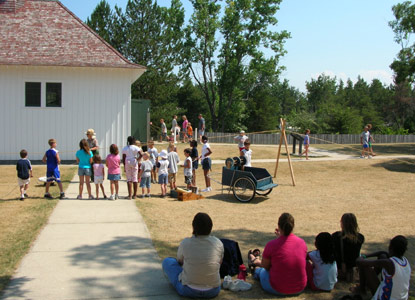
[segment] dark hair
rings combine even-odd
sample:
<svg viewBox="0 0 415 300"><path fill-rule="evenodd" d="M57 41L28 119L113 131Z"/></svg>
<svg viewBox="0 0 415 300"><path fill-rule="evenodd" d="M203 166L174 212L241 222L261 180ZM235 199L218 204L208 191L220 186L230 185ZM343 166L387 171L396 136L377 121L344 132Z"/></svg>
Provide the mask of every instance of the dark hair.
<svg viewBox="0 0 415 300"><path fill-rule="evenodd" d="M80 149L85 151L88 155L90 151L89 145L86 139L82 139L79 144Z"/></svg>
<svg viewBox="0 0 415 300"><path fill-rule="evenodd" d="M94 155L93 158L93 162L96 163L101 163L102 160L100 155Z"/></svg>
<svg viewBox="0 0 415 300"><path fill-rule="evenodd" d="M251 144L249 139L247 139L246 141L245 139L244 145L250 145Z"/></svg>
<svg viewBox="0 0 415 300"><path fill-rule="evenodd" d="M284 232L280 233L284 235L284 236L288 236L293 230L294 226L294 219L292 215L288 213L283 213L279 218L278 223L278 227Z"/></svg>
<svg viewBox="0 0 415 300"><path fill-rule="evenodd" d="M315 243L317 249L319 250L321 259L322 259L323 263L327 264L331 264L335 261L334 248L334 244L333 239L331 234L327 232L321 232L316 236Z"/></svg>
<svg viewBox="0 0 415 300"><path fill-rule="evenodd" d="M118 148L116 144L111 144L109 149L111 154L115 155L119 154L119 152Z"/></svg>
<svg viewBox="0 0 415 300"><path fill-rule="evenodd" d="M20 151L20 157L23 158L27 157L28 153L27 150L23 149Z"/></svg>
<svg viewBox="0 0 415 300"><path fill-rule="evenodd" d="M190 140L190 146L193 147L197 147L197 141L196 140L192 140L191 142Z"/></svg>
<svg viewBox="0 0 415 300"><path fill-rule="evenodd" d="M401 235L397 235L399 236L395 236L390 242L389 249L392 250L394 256L400 257L401 258L404 254L406 252L408 243L407 239L403 236Z"/></svg>
<svg viewBox="0 0 415 300"><path fill-rule="evenodd" d="M204 235L209 235L211 232L213 225L212 221L209 215L205 213L200 212L195 215L195 216L192 223L193 229L193 233L195 236Z"/></svg>
<svg viewBox="0 0 415 300"><path fill-rule="evenodd" d="M204 137L203 135L201 139L203 140L201 141L207 141L208 139L208 137L204 135Z"/></svg>
<svg viewBox="0 0 415 300"><path fill-rule="evenodd" d="M305 131L306 135L308 133L310 133L310 129L306 129Z"/></svg>
<svg viewBox="0 0 415 300"><path fill-rule="evenodd" d="M134 136L129 136L127 139L127 145L134 145L135 144L135 140Z"/></svg>
<svg viewBox="0 0 415 300"><path fill-rule="evenodd" d="M186 148L185 150L184 148L184 153L186 153L190 155L191 153L191 149L190 148Z"/></svg>
<svg viewBox="0 0 415 300"><path fill-rule="evenodd" d="M359 228L357 222L356 216L352 213L344 213L341 219L342 226L342 236L345 238L349 239L351 242L356 243L358 242L359 232Z"/></svg>

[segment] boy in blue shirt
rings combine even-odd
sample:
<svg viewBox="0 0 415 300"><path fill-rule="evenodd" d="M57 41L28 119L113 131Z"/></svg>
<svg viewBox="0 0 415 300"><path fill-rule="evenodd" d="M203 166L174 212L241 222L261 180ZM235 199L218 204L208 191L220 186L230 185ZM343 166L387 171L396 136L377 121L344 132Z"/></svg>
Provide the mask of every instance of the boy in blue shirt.
<svg viewBox="0 0 415 300"><path fill-rule="evenodd" d="M26 150L24 149L20 151L20 155L21 159L19 160L18 161L16 167L18 179L18 184L20 188L20 194L21 192L20 200L23 201L25 197L29 197L28 196L26 192L28 188L28 186L30 182L30 177L33 177L32 173L32 169L30 161L27 158L28 154Z"/></svg>
<svg viewBox="0 0 415 300"><path fill-rule="evenodd" d="M60 191L60 199L66 199L65 195L63 191L63 187L60 178L59 164L61 162L58 151L56 148L57 143L55 139L49 139L48 143L51 148L47 150L42 160L43 162L47 164L47 175L46 173L47 180L44 198L53 199L53 198L49 192L49 188L52 182L56 181L59 187Z"/></svg>

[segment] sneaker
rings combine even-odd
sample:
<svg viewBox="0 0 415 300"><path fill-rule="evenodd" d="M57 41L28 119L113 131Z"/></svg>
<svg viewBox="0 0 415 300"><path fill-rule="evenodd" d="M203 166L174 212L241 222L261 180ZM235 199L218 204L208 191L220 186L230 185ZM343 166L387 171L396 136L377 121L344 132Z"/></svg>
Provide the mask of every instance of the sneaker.
<svg viewBox="0 0 415 300"><path fill-rule="evenodd" d="M229 289L230 286L232 282L232 277L228 275L224 277L223 286L224 289Z"/></svg>
<svg viewBox="0 0 415 300"><path fill-rule="evenodd" d="M112 194L109 198L109 200L114 200L114 196Z"/></svg>
<svg viewBox="0 0 415 300"><path fill-rule="evenodd" d="M118 194L115 194L115 200L118 200L119 198Z"/></svg>
<svg viewBox="0 0 415 300"><path fill-rule="evenodd" d="M364 159L366 157L364 156L360 156L361 159Z"/></svg>
<svg viewBox="0 0 415 300"><path fill-rule="evenodd" d="M212 190L211 187L208 187L204 189L200 192L210 192Z"/></svg>
<svg viewBox="0 0 415 300"><path fill-rule="evenodd" d="M108 199L108 198L104 193L104 195L103 199Z"/></svg>
<svg viewBox="0 0 415 300"><path fill-rule="evenodd" d="M145 196L150 198L151 196L151 194L148 194Z"/></svg>
<svg viewBox="0 0 415 300"><path fill-rule="evenodd" d="M90 195L88 199L90 200L94 200L94 198L91 194L91 197Z"/></svg>
<svg viewBox="0 0 415 300"><path fill-rule="evenodd" d="M238 291L247 291L251 289L252 287L253 286L249 283L239 279L237 279L232 281L229 287L230 290L235 292Z"/></svg>
<svg viewBox="0 0 415 300"><path fill-rule="evenodd" d="M68 199L65 195L65 193L61 193L59 199L62 199L60 200L64 199Z"/></svg>
<svg viewBox="0 0 415 300"><path fill-rule="evenodd" d="M76 199L81 200L82 200L82 196L80 195L78 195Z"/></svg>
<svg viewBox="0 0 415 300"><path fill-rule="evenodd" d="M50 193L45 193L44 196L44 198L49 199L53 199L53 198Z"/></svg>
<svg viewBox="0 0 415 300"><path fill-rule="evenodd" d="M23 197L24 195L24 198L29 198L28 194L26 193L24 193Z"/></svg>
<svg viewBox="0 0 415 300"><path fill-rule="evenodd" d="M22 195L19 199L20 201L24 201L24 197Z"/></svg>
<svg viewBox="0 0 415 300"><path fill-rule="evenodd" d="M136 195L134 195L133 194L132 199L136 199Z"/></svg>
<svg viewBox="0 0 415 300"><path fill-rule="evenodd" d="M141 198L145 198L145 196L147 195L143 194L142 193Z"/></svg>
<svg viewBox="0 0 415 300"><path fill-rule="evenodd" d="M371 159L372 159L372 156L369 155L368 158Z"/></svg>

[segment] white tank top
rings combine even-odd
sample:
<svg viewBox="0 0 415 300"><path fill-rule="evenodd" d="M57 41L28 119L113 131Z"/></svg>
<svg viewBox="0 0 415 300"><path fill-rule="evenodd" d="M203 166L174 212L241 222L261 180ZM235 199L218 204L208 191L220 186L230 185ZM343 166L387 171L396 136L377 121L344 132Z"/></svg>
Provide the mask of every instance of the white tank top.
<svg viewBox="0 0 415 300"><path fill-rule="evenodd" d="M372 299L373 300L389 299L392 300L407 300L408 298L409 286L411 271L410 265L405 257L400 258L394 257L389 258L394 264L395 269L395 273L393 276L389 275L385 269L382 269L382 280L375 294Z"/></svg>

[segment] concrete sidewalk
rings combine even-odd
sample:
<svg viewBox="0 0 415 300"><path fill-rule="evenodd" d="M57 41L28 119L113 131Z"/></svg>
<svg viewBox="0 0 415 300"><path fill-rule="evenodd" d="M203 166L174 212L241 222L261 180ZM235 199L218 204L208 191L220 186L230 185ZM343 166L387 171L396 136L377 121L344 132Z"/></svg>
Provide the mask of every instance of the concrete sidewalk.
<svg viewBox="0 0 415 300"><path fill-rule="evenodd" d="M60 200L50 218L48 223L40 234L29 252L22 261L20 266L5 291L1 299L37 299L41 300L74 299L179 299L176 293L162 273L160 260L154 248L147 228L133 200L75 200L78 193L78 177L76 175L66 191L69 200ZM126 181L120 181L120 195L127 195ZM109 181L105 180L105 187L108 196L109 194ZM92 185L94 192L96 186Z"/></svg>

